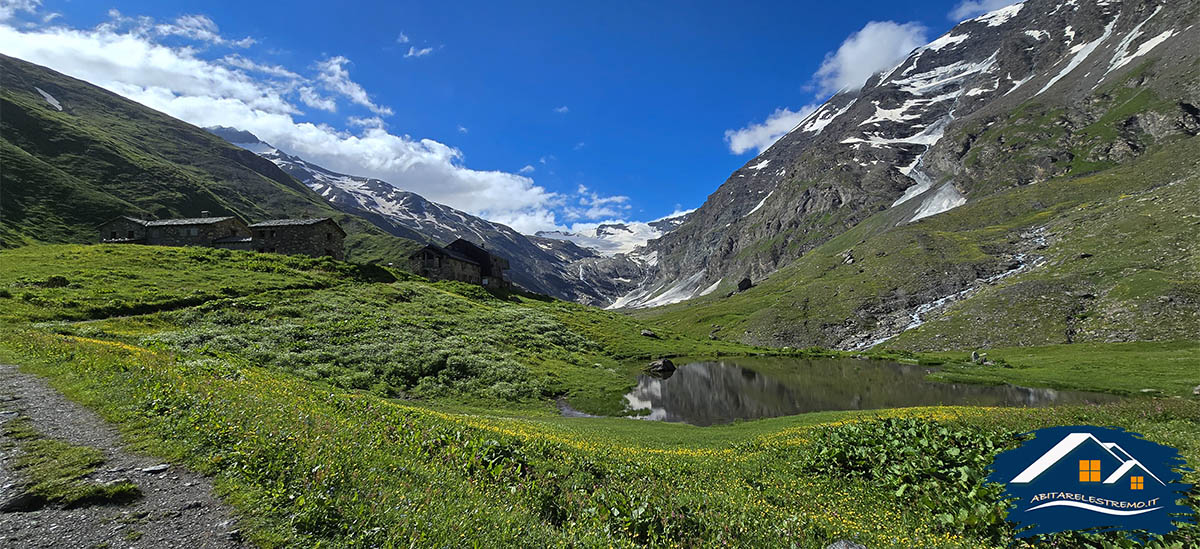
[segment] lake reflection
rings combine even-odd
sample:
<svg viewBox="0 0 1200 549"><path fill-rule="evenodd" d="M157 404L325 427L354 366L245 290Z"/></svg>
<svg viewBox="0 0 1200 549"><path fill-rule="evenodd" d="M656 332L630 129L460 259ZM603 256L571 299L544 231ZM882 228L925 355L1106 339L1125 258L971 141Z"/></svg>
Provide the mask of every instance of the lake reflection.
<svg viewBox="0 0 1200 549"><path fill-rule="evenodd" d="M740 358L729 360L687 363L666 380L646 375L640 376L637 387L625 397L631 410L650 410L645 419L705 425L721 424L741 419L754 419L830 410L876 409L933 405L1030 406L1111 402L1120 398L1112 395L1004 385L995 386L931 382L924 379L930 367L853 359L767 359Z"/></svg>

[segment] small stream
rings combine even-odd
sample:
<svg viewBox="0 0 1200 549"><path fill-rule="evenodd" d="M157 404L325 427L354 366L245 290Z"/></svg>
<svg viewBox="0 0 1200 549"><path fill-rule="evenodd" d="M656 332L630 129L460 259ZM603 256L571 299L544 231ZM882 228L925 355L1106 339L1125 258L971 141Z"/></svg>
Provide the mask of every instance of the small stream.
<svg viewBox="0 0 1200 549"><path fill-rule="evenodd" d="M680 362L680 367L665 380L645 374L639 377L637 386L625 398L630 409L647 411L643 419L686 423L703 426L820 411L878 409L933 405L1007 406L1030 407L1064 404L1101 403L1116 401L1121 397L1107 394L1002 385L998 386L934 382L924 379L932 368L891 362L848 359L735 358L717 361Z"/></svg>

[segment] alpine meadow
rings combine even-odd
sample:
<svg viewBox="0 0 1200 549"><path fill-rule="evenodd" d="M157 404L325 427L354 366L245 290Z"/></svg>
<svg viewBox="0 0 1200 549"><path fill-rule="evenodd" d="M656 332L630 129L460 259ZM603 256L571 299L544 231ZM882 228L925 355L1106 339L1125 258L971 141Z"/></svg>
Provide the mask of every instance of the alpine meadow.
<svg viewBox="0 0 1200 549"><path fill-rule="evenodd" d="M807 7L792 36L751 41L729 6L651 5L657 28L614 6L471 6L467 31L449 33L450 11L401 2L376 13L322 14L320 5L273 6L280 18L208 7L219 19L131 1L112 6L0 1L0 547L787 547L820 548L1200 547L1200 253L1200 1L1034 0ZM1138 490L1159 476L1183 475L1171 532L1096 527L1036 534L1007 518L1023 502L1006 497L992 460L1033 440L1032 430L1064 426L1117 427L1179 452L1169 472L1098 440L1124 467L1091 480L1089 460L1061 451L1081 481ZM713 150L692 150L693 124L725 124L734 104L780 93L811 104L711 138L744 165L714 173ZM647 95L685 70L707 75L677 97L647 99L663 117L643 116L609 80L645 82ZM405 23L350 61L337 53L351 40L305 31L314 17L364 42L403 14ZM785 74L801 61L821 64L814 76L781 92L761 67ZM729 59L702 59L718 21L729 24ZM626 56L639 46L678 61L658 68ZM819 41L848 19L857 31L839 45ZM677 170L689 194L670 191L660 170ZM533 82L508 64L543 63Z"/></svg>

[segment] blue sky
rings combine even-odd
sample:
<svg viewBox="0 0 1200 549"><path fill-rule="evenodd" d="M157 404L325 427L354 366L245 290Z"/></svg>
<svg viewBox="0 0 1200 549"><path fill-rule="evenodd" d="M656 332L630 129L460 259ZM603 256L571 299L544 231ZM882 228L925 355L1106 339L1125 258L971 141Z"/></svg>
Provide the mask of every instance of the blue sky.
<svg viewBox="0 0 1200 549"><path fill-rule="evenodd" d="M512 225L523 231L578 227L608 219L649 220L697 206L735 170L839 86L866 78L862 75L950 29L955 20L1008 4L1011 0L900 2L893 1L734 3L428 2L380 2L339 8L328 2L199 2L0 0L0 50L82 78L194 123L234 125L250 129L281 148L342 172L375 176L438 201Z"/></svg>

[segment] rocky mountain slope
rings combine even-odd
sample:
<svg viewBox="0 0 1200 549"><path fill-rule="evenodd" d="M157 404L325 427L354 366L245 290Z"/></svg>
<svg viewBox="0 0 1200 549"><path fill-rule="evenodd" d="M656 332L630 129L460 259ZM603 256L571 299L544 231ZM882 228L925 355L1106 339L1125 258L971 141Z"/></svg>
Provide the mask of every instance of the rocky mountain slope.
<svg viewBox="0 0 1200 549"><path fill-rule="evenodd" d="M0 247L12 247L34 242L95 242L97 225L119 215L158 217L193 217L205 210L253 221L283 217L334 216L348 233L347 256L358 261L382 260L407 254L417 243L387 234L363 218L337 211L323 199L270 162L231 145L205 131L97 87L37 65L0 54L0 230Z"/></svg>
<svg viewBox="0 0 1200 549"><path fill-rule="evenodd" d="M512 280L525 288L559 298L586 304L607 305L643 280L646 268L645 262L633 257L611 253L602 254L590 247L582 247L566 239L527 237L510 228L425 199L418 194L402 190L382 180L338 173L279 150L248 132L232 128L208 128L213 134L269 160L340 210L367 219L392 234L421 242L447 244L459 238L470 240L510 260ZM592 239L581 243L587 246L604 246L608 240Z"/></svg>
<svg viewBox="0 0 1200 549"><path fill-rule="evenodd" d="M737 172L680 228L649 245L661 258L643 303L673 292L693 301L643 313L712 336L775 345L822 345L850 349L881 345L927 349L1193 338L1200 319L1200 267L1194 234L1200 215L1196 158L1200 145L1200 80L1194 52L1200 47L1199 4L1154 1L1072 2L1032 0L965 22L870 81L861 91L840 93L780 141ZM757 287L728 297L730 281L748 273ZM699 298L716 281L720 290Z"/></svg>
<svg viewBox="0 0 1200 549"><path fill-rule="evenodd" d="M727 289L746 275L757 281L874 215L887 214L889 227L907 224L1012 188L1096 172L1130 161L1155 145L1200 131L1200 103L1195 52L1200 50L1200 29L1194 26L1200 6L1196 2L1051 0L1030 0L964 22L857 89L840 92L779 141L731 175L680 228L649 244L660 259L647 284L625 297L627 307L655 305ZM970 274L969 280L1001 274L1006 267L998 262L993 270Z"/></svg>

